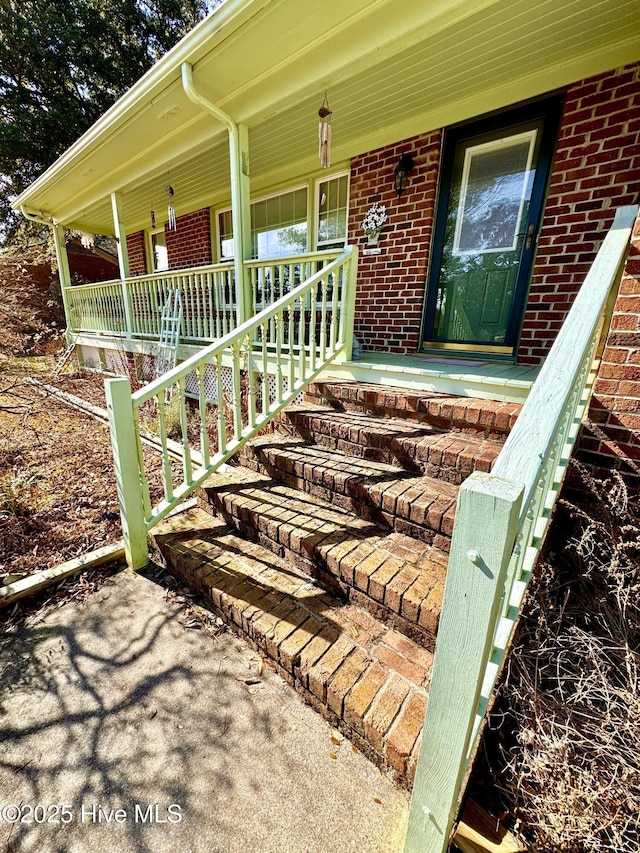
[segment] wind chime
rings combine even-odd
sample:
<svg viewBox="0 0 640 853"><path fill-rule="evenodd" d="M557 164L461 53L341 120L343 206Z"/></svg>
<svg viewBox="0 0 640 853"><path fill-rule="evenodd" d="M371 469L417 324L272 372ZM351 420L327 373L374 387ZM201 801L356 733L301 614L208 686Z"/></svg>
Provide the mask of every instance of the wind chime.
<svg viewBox="0 0 640 853"><path fill-rule="evenodd" d="M166 188L166 191L169 198L168 213L168 221L167 226L169 230L177 230L177 226L176 219L175 210L171 202L176 190L169 183Z"/></svg>
<svg viewBox="0 0 640 853"><path fill-rule="evenodd" d="M331 118L332 112L329 108L327 94L327 90L325 89L324 101L318 113L320 118L318 134L319 138L319 158L323 168L327 168L330 166L331 144Z"/></svg>

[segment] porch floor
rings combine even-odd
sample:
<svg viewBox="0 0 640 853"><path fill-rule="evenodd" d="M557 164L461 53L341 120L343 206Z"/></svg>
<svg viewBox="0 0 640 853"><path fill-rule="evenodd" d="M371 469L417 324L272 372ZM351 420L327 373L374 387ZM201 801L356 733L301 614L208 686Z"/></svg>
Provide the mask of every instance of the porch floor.
<svg viewBox="0 0 640 853"><path fill-rule="evenodd" d="M355 379L362 382L377 383L406 388L440 392L507 402L524 402L540 370L540 366L522 365L504 362L422 354L399 354L375 352L363 352L359 359L329 366L321 378Z"/></svg>

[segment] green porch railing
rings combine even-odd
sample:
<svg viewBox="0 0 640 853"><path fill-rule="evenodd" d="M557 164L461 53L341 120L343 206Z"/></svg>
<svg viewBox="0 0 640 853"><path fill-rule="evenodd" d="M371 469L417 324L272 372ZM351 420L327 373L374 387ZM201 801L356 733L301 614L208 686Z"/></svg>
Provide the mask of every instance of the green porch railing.
<svg viewBox="0 0 640 853"><path fill-rule="evenodd" d="M180 332L181 340L194 343L211 343L237 327L238 306L233 263L228 262L194 268L154 273L125 279L66 288L70 332L85 333L138 339L157 340L160 335L160 320L164 304L172 291L180 291L183 308L183 319ZM251 304L247 313L252 317L335 260L342 252L333 250L280 258L276 260L254 260L246 262L251 286Z"/></svg>
<svg viewBox="0 0 640 853"><path fill-rule="evenodd" d="M125 547L128 564L137 569L148 561L147 532L192 492L276 414L302 391L331 361L349 358L352 344L357 248L350 247L248 320L147 386L132 394L129 379L109 379L105 383ZM162 451L158 466L165 496L155 507L151 506L149 481L139 435L148 427L141 423L141 410L151 401ZM171 464L169 430L169 406L178 414L181 454L181 471L177 473ZM194 454L189 442L195 430L199 436L199 452ZM192 408L187 401L187 392L198 400ZM170 403L165 392L172 388ZM214 429L212 436L209 428L212 417Z"/></svg>
<svg viewBox="0 0 640 853"><path fill-rule="evenodd" d="M76 286L66 289L70 330L76 333L85 332L127 337L159 338L162 309L171 291L179 291L185 311L180 337L199 342L211 341L227 333L236 326L236 298L232 262L190 269L158 273L109 282Z"/></svg>
<svg viewBox="0 0 640 853"><path fill-rule="evenodd" d="M442 853L448 848L452 827L497 677L501 671L529 583L591 393L631 233L638 209L634 206L620 209L490 475L478 472L470 476L460 489L437 639L431 685L413 791L405 849L406 853Z"/></svg>

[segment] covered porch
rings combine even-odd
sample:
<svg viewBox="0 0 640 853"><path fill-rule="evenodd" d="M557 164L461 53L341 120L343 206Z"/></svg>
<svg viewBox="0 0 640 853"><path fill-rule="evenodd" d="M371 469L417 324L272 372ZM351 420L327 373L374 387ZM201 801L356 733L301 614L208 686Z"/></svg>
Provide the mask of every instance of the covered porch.
<svg viewBox="0 0 640 853"><path fill-rule="evenodd" d="M69 340L77 345L80 359L86 366L116 372L113 367L95 360L95 354L106 348L114 348L140 356L157 357L161 328L162 308L172 291L181 293L183 310L177 358L184 360L236 328L243 309L238 305L245 294L249 299L248 316L254 316L301 283L337 260L341 253L335 250L330 252L317 252L269 261L252 260L245 263L251 290L247 295L236 288L233 264L225 263L73 287L66 290ZM404 354L354 350L353 340L347 341L343 355L326 370L327 377L477 397L508 402L523 402L539 372L538 366L429 354ZM298 305L296 323L303 312L305 327L313 326L312 314L322 316L323 300L328 304L328 324L323 333L331 335L332 299L343 292L353 315L354 293L334 287L336 273L331 271L316 295L316 304ZM356 270L356 256L350 261ZM321 333L319 325L313 337ZM311 344L307 332L307 348Z"/></svg>
<svg viewBox="0 0 640 853"><path fill-rule="evenodd" d="M53 226L71 340L89 353L114 349L148 355L158 339L161 311L170 290L181 291L183 308L179 361L229 332L352 247L361 249L347 312L363 353L353 359L351 336L330 371L368 382L384 382L501 399L523 399L612 219L613 205L629 203L624 175L611 199L571 202L599 208L583 216L585 235L562 234L563 249L554 250L563 221L549 220L550 231L526 236L540 269L538 290L528 293L513 328L511 346L473 353L460 348L427 351L435 336L422 334L430 298L425 284L432 254L437 194L447 130L488 114L499 115L524 101L534 103L577 82L637 60L638 7L632 3L545 4L534 17L524 0L460 1L444 9L431 3L413 7L387 0L374 6L361 0L309 9L306 22L298 21L292 1L229 0L182 41L14 203L26 215ZM120 278L100 285L72 287L64 245L64 228L115 236L119 254ZM259 215L284 202L292 208L272 226L295 232L296 254L276 257L260 245ZM378 248L368 248L360 225L364 215L376 201L387 205L388 220ZM333 142L330 167L318 163L317 114L325 96L330 104ZM416 156L402 198L393 183L398 163L407 152ZM339 183L348 193L327 215L320 203L325 187ZM574 127L562 157L572 163L582 128ZM154 245L166 241L169 269L158 268ZM590 83L567 112L581 116L581 98L596 89ZM557 271L550 266L561 250L570 262ZM621 99L629 84L624 76L618 81ZM546 275L556 273L557 283L549 284Z"/></svg>

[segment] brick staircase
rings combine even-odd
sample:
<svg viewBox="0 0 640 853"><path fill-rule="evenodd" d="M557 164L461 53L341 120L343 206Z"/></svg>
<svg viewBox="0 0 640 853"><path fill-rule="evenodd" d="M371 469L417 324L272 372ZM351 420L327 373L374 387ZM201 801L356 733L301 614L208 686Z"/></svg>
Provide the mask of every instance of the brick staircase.
<svg viewBox="0 0 640 853"><path fill-rule="evenodd" d="M290 407L276 419L274 431L259 437L243 448L232 468L211 478L201 491L199 502L206 512L192 517L190 529L172 531L170 524L155 535L157 545L172 571L254 646L300 694L371 759L411 785L426 705L458 486L474 469L489 470L520 410L519 405L348 382L314 382L301 403Z"/></svg>

